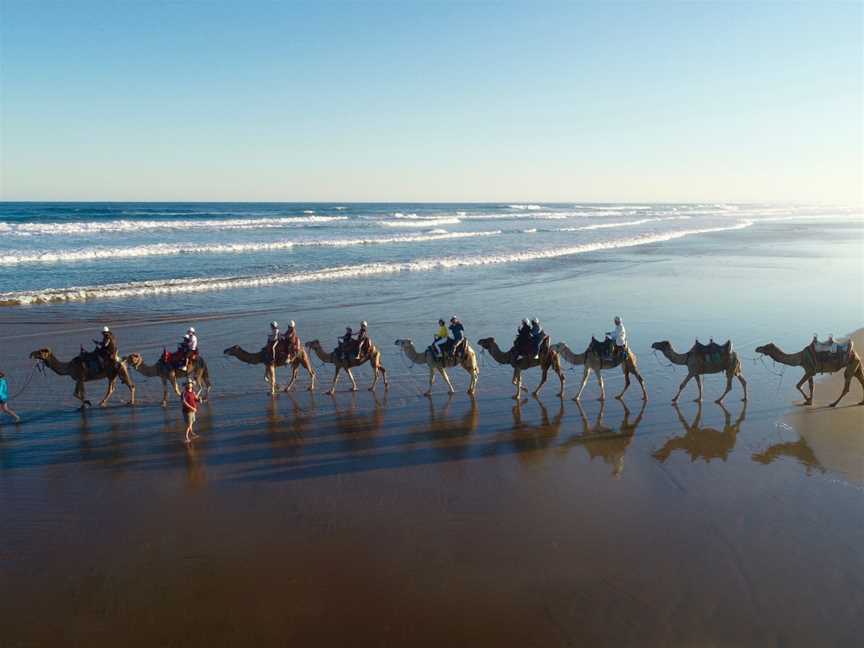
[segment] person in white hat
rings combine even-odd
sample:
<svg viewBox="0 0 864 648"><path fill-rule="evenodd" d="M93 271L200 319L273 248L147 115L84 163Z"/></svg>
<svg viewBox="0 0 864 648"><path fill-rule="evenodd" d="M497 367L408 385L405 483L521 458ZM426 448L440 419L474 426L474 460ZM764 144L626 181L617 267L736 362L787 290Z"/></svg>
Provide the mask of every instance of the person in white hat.
<svg viewBox="0 0 864 648"><path fill-rule="evenodd" d="M623 325L623 322L620 316L615 316L613 320L615 327L612 331L606 332L606 337L614 341L614 355L617 356L621 354L626 347L627 343L626 331Z"/></svg>
<svg viewBox="0 0 864 648"><path fill-rule="evenodd" d="M271 321L270 326L270 333L267 339L267 349L269 350L271 361L276 359L277 348L280 338L280 334L278 322L274 321Z"/></svg>
<svg viewBox="0 0 864 648"><path fill-rule="evenodd" d="M288 325L287 329L283 336L286 345L288 356L288 361L294 358L300 352L301 346L300 340L296 330L296 322L292 319Z"/></svg>
<svg viewBox="0 0 864 648"><path fill-rule="evenodd" d="M102 340L93 340L96 346L94 352L99 360L100 364L100 369L104 369L117 359L118 347L116 338L108 326L103 326L102 331Z"/></svg>

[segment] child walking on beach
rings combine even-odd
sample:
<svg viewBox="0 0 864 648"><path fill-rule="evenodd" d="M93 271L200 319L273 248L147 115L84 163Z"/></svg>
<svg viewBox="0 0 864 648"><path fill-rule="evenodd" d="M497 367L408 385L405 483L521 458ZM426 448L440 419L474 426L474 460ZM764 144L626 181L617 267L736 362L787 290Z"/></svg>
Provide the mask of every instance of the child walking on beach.
<svg viewBox="0 0 864 648"><path fill-rule="evenodd" d="M192 439L200 436L193 432L193 426L195 422L197 410L199 402L198 393L195 392L193 381L187 381L181 400L184 420L186 422L185 439L186 444L191 443Z"/></svg>
<svg viewBox="0 0 864 648"><path fill-rule="evenodd" d="M16 423L20 421L20 417L8 406L8 387L4 372L0 371L0 412L4 412L15 419Z"/></svg>

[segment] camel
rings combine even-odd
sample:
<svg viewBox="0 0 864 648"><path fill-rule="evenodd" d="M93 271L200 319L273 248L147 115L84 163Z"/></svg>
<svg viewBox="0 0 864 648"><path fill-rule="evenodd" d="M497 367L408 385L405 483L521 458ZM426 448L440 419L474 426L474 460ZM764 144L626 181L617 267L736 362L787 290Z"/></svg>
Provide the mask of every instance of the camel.
<svg viewBox="0 0 864 648"><path fill-rule="evenodd" d="M620 365L622 367L625 380L624 388L615 398L621 400L630 385L630 374L633 373L643 391L643 401L647 401L648 397L644 380L638 369L636 355L627 347L624 353L613 357L602 354L600 349L601 343L593 338L585 352L576 355L564 342L553 344L552 348L560 354L565 360L574 365L580 365L584 366L582 383L578 392L573 400L578 402L586 385L592 371L596 373L600 390L600 401L605 400L604 382L601 374L601 370L614 368Z"/></svg>
<svg viewBox="0 0 864 648"><path fill-rule="evenodd" d="M714 402L720 404L732 388L732 377L737 377L742 386L744 394L742 401L747 401L747 383L742 374L741 364L737 353L733 350L731 340L722 346L713 342L708 345L702 345L697 340L691 350L684 354L677 353L668 341L653 342L652 348L660 351L673 364L687 366L688 372L672 402L676 403L681 393L689 381L695 377L699 393L696 401L701 403L703 395L703 386L702 375L707 374L725 372L727 380L725 392Z"/></svg>
<svg viewBox="0 0 864 648"><path fill-rule="evenodd" d="M692 423L688 423L676 405L675 409L680 423L685 430L685 434L670 439L658 450L652 453L653 458L664 464L675 450L685 451L692 461L701 458L707 463L718 458L725 462L736 444L737 438L741 425L746 418L746 401L735 422L732 424L731 413L721 404L719 405L723 412L725 421L722 431L709 427L701 427L702 405L699 401L696 414L693 419Z"/></svg>
<svg viewBox="0 0 864 648"><path fill-rule="evenodd" d="M805 400L804 405L812 405L814 390L814 383L813 378L816 373L834 373L845 369L844 374L845 383L841 395L829 405L834 408L849 391L852 378L856 378L864 389L864 371L861 359L855 350L850 339L848 353L829 353L825 359L820 359L810 344L797 353L788 354L772 343L757 347L755 352L766 355L775 361L788 366L801 366L804 371L804 376L796 385L796 389L801 393ZM804 382L808 383L810 394L806 394L802 388ZM864 398L857 404L864 405Z"/></svg>
<svg viewBox="0 0 864 648"><path fill-rule="evenodd" d="M430 396L436 371L440 374L446 383L450 394L455 393L455 390L446 371L450 367L460 366L471 375L467 393L473 396L476 392L476 387L479 376L479 369L475 352L465 341L465 352L460 361L452 356L443 357L434 355L428 348L423 354L417 352L411 339L399 339L394 342L399 346L411 362L415 364L429 366L429 388L423 395Z"/></svg>
<svg viewBox="0 0 864 648"><path fill-rule="evenodd" d="M389 388L389 381L385 369L381 363L381 354L375 345L370 343L370 351L359 359L338 357L335 352L325 352L318 339L306 343L306 348L314 351L321 361L335 366L335 371L331 388L326 392L331 395L335 392L336 385L339 377L340 371L345 370L352 384L352 391L357 391L358 387L350 369L370 362L373 372L373 381L368 390L374 391L380 377L383 377L385 390Z"/></svg>
<svg viewBox="0 0 864 648"><path fill-rule="evenodd" d="M264 380L270 384L271 395L275 395L277 390L276 375L276 367L290 364L292 371L291 379L283 391L287 392L292 389L296 380L301 365L306 369L310 377L310 384L307 390L312 392L315 388L316 374L306 351L301 348L299 352L295 354L289 363L285 354L278 354L275 363L266 347L255 353L248 352L238 345L234 345L224 350L223 354L235 357L246 364L265 364Z"/></svg>
<svg viewBox="0 0 864 648"><path fill-rule="evenodd" d="M514 367L513 383L516 387L516 393L512 398L519 400L523 389L522 382L522 373L527 369L538 366L542 367L542 378L536 389L532 393L533 397L537 395L547 380L550 367L558 375L560 382L560 391L556 396L563 397L565 385L565 377L561 367L559 354L552 348L542 351L539 357L523 357L514 366L512 351L505 352L500 349L493 337L478 340L478 344L484 349L489 352L493 359L500 364L507 364Z"/></svg>
<svg viewBox="0 0 864 648"><path fill-rule="evenodd" d="M160 377L163 389L162 407L167 407L168 391L169 382L178 398L181 394L177 381L177 377L191 379L197 384L204 387L202 401L207 401L212 385L210 381L208 368L205 361L199 355L195 360L193 366L187 371L183 369L176 368L165 362L162 356L155 364L151 365L146 364L142 356L136 352L125 357L125 362L134 369L146 377Z"/></svg>
<svg viewBox="0 0 864 648"><path fill-rule="evenodd" d="M81 403L80 411L93 404L86 399L85 388L85 383L90 381L108 379L108 388L105 395L99 404L100 408L105 405L113 393L116 387L117 378L130 389L130 405L135 405L135 386L124 361L117 361L110 366L97 372L93 372L91 368L77 358L65 363L56 358L51 350L47 348L32 351L29 358L39 360L56 374L72 377L75 382L75 388L73 394Z"/></svg>

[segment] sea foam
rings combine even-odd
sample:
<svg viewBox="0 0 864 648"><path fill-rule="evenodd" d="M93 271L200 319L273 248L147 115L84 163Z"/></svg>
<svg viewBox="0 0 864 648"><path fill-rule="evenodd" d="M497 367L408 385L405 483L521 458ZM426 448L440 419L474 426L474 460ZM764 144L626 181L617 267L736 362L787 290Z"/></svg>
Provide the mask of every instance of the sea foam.
<svg viewBox="0 0 864 648"><path fill-rule="evenodd" d="M0 305L16 305L76 301L103 298L124 298L201 292L205 291L235 289L385 275L406 272L421 272L448 269L470 268L513 263L521 263L613 249L617 249L658 243L695 235L744 229L753 225L752 220L742 220L731 226L676 231L659 234L650 234L573 246L497 255L421 259L395 263L372 263L326 268L314 271L250 276L228 276L207 278L162 280L75 287L34 292L0 292Z"/></svg>

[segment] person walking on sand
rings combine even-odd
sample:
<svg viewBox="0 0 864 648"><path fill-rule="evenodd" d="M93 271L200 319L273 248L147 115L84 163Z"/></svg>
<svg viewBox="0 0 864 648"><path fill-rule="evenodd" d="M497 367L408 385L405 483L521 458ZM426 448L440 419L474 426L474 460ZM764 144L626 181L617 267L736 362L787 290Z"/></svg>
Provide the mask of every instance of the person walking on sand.
<svg viewBox="0 0 864 648"><path fill-rule="evenodd" d="M4 412L15 419L16 423L20 422L20 418L8 405L8 387L4 372L0 371L0 412Z"/></svg>
<svg viewBox="0 0 864 648"><path fill-rule="evenodd" d="M186 424L185 435L185 442L190 444L193 438L197 438L199 435L193 432L193 426L195 422L197 410L199 403L198 393L195 392L193 381L187 381L181 400L184 420Z"/></svg>

